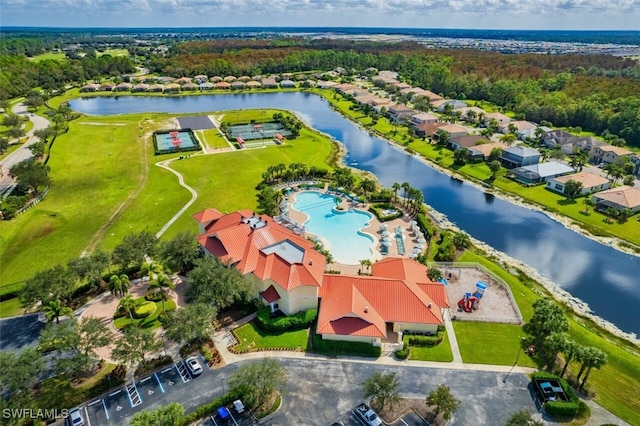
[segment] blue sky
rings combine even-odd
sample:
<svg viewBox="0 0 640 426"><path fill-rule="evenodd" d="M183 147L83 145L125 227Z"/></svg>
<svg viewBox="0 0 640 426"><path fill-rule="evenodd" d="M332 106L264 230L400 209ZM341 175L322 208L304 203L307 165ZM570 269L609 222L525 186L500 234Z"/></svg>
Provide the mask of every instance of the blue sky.
<svg viewBox="0 0 640 426"><path fill-rule="evenodd" d="M0 26L99 27L222 27L245 26L324 26L511 29L613 29L640 30L640 0L0 0Z"/></svg>

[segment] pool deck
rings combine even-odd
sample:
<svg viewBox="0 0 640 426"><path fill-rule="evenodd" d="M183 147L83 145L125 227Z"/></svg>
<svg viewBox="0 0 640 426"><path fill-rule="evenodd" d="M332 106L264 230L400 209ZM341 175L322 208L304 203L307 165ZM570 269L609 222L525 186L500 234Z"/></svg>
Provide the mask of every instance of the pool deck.
<svg viewBox="0 0 640 426"><path fill-rule="evenodd" d="M398 252L397 242L394 236L394 229L399 225L403 231L403 241L405 248L405 255L401 257L407 257L418 243L417 239L420 235L415 235L411 229L410 221L411 217L404 217L384 222L392 236L388 250L388 255L382 255L380 251L381 247L380 222L374 214L368 225L360 231L371 236L374 240L372 248L373 254L370 259L372 263L388 256L393 257L401 256ZM328 269L339 271L344 274L356 274L363 268L361 264L353 265L349 265L335 262L328 266ZM343 198L343 200L340 206L345 211L351 208L358 210L368 212L368 204L351 202ZM290 218L300 223L304 223L309 217L305 214L290 207L289 212ZM322 239L326 249L331 250L327 245L326 240ZM325 193L325 191L313 189L312 191ZM292 193L290 197L294 198L296 193Z"/></svg>

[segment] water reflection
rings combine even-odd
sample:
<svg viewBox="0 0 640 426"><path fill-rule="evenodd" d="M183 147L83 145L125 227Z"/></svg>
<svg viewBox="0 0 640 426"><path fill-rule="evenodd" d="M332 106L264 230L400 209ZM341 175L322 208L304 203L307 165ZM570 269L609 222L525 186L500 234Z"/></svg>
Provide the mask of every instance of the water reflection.
<svg viewBox="0 0 640 426"><path fill-rule="evenodd" d="M97 98L70 101L73 109L87 114L108 115L143 112L185 113L248 108L255 109L275 108L292 110L299 114L311 125L343 142L350 153L350 161L358 162L356 167L374 173L383 185L389 187L395 182L406 182L423 191L427 203L447 217L472 236L534 267L542 274L587 303L599 315L613 323L623 330L640 334L640 314L637 308L639 297L640 257L626 255L573 232L540 212L532 211L499 198L489 196L480 189L468 184L460 184L406 153L400 148L370 135L331 109L326 101L315 95L296 93L275 93L256 95L227 95L184 97L121 97L117 102L112 98Z"/></svg>

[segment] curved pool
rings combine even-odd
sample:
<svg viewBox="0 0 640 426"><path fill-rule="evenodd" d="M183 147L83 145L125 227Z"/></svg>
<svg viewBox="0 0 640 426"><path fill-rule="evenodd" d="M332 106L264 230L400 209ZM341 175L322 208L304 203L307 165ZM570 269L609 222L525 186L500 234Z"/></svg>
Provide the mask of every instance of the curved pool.
<svg viewBox="0 0 640 426"><path fill-rule="evenodd" d="M309 217L304 224L307 232L321 237L329 244L328 248L336 262L344 264L359 264L361 259L370 259L373 253L372 246L374 241L372 237L361 232L363 228L367 227L373 216L369 213L357 210L339 211L334 209L336 197L315 191L304 191L294 195L295 199L291 207L296 210L304 213Z"/></svg>

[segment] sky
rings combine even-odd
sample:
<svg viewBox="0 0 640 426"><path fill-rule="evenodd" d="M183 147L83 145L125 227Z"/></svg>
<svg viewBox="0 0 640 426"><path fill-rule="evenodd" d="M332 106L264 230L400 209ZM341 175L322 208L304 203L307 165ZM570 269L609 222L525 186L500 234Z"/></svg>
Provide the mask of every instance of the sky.
<svg viewBox="0 0 640 426"><path fill-rule="evenodd" d="M223 27L246 26L268 27L277 26L291 27L320 26L420 28L521 29L584 30L640 30L640 0L0 0L0 26L91 27Z"/></svg>

